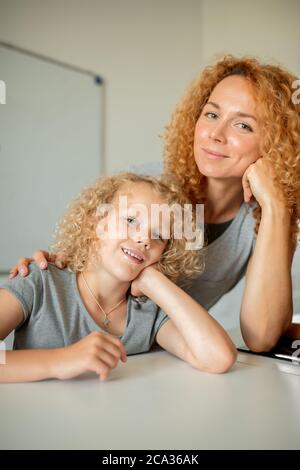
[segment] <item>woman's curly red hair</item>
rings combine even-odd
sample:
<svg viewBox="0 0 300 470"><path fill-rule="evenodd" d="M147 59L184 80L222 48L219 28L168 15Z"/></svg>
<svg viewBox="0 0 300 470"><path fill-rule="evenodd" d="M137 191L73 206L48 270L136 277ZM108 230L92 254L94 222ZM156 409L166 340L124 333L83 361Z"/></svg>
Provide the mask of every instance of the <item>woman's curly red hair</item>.
<svg viewBox="0 0 300 470"><path fill-rule="evenodd" d="M280 67L275 65L261 63L257 59L250 57L237 58L231 55L226 55L214 65L206 67L200 75L192 84L177 107L165 132L165 154L164 171L166 175L173 175L184 189L192 203L205 202L205 183L206 177L200 173L195 162L193 146L195 125L214 87L224 78L231 75L242 75L251 82L254 88L260 127L262 131L261 156L272 162L276 176L276 182L283 191L287 207L291 215L291 241L294 249L298 241L300 213L300 105L293 103L292 96L294 92L292 84L298 78ZM252 211L256 222L255 231L257 234L261 218L261 209L259 205Z"/></svg>

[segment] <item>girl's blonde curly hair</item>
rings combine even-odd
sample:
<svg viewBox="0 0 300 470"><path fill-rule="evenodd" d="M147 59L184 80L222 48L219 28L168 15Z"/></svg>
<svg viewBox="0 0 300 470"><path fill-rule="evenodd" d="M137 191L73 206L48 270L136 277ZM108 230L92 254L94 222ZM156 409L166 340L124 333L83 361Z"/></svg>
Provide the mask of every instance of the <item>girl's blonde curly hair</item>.
<svg viewBox="0 0 300 470"><path fill-rule="evenodd" d="M163 198L167 204L177 203L184 209L184 204L190 204L186 196L182 195L178 187L172 179L168 178L159 179L149 176L143 176L128 172L106 177L99 177L93 185L82 190L78 198L71 202L61 222L56 228L55 241L51 248L52 252L63 256L70 270L77 272L83 271L89 262L94 259L98 262L97 253L99 249L99 240L96 234L97 225L99 221L98 207L102 204L111 204L119 191L123 189L125 185L131 189L134 184L139 183L149 184L157 194ZM160 270L175 283L179 278L190 279L203 271L203 260L201 250L186 250L187 240L184 236L180 239L174 238L174 218L171 211L170 224L170 232L171 238L167 240L166 247L158 264ZM192 225L195 230L195 218Z"/></svg>
<svg viewBox="0 0 300 470"><path fill-rule="evenodd" d="M165 153L164 170L165 174L174 176L193 203L205 203L205 183L206 177L200 173L195 161L193 146L195 125L212 91L221 80L231 75L241 75L250 81L254 88L259 122L262 131L261 156L272 162L276 176L276 182L282 190L285 198L287 207L291 215L291 242L294 250L298 241L300 212L300 105L294 104L292 98L294 92L292 84L298 78L277 65L263 64L251 57L236 58L231 55L226 55L214 65L206 67L200 75L192 84L177 107L165 132ZM253 213L256 222L255 231L257 235L261 217L261 208L258 204Z"/></svg>

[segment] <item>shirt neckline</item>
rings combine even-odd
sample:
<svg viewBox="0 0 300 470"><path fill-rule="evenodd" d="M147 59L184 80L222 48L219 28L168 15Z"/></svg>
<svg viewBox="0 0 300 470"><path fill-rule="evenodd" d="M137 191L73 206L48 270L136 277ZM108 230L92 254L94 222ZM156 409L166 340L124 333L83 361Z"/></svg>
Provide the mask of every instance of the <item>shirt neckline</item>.
<svg viewBox="0 0 300 470"><path fill-rule="evenodd" d="M205 247L205 248L209 248L216 245L222 241L233 229L238 222L240 218L242 213L246 207L245 201L244 203L243 201L237 213L233 219L232 219L230 224L229 225L221 235L216 239Z"/></svg>
<svg viewBox="0 0 300 470"><path fill-rule="evenodd" d="M90 314L86 308L80 294L77 283L76 277L76 273L72 272L72 278L73 286L77 299L81 309L84 313L85 317L87 317L90 322L94 325L96 329L102 331L100 332L108 333L105 329L101 328L95 321ZM109 333L113 336L121 340L125 337L128 327L130 319L130 311L131 299L131 295L128 295L127 305L126 316L125 329L123 335L120 336Z"/></svg>

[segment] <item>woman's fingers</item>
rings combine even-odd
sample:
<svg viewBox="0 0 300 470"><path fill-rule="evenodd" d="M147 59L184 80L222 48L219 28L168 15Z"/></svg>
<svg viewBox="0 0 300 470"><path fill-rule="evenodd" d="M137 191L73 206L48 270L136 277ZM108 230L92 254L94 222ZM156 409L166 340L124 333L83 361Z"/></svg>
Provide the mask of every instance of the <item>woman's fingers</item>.
<svg viewBox="0 0 300 470"><path fill-rule="evenodd" d="M53 255L53 261L58 268L63 269L66 265L65 258L63 256L51 254L52 257Z"/></svg>
<svg viewBox="0 0 300 470"><path fill-rule="evenodd" d="M9 278L12 278L19 274L22 276L27 276L29 272L28 266L32 260L33 259L27 258L21 258L18 260L18 264L15 267L10 270L10 273Z"/></svg>
<svg viewBox="0 0 300 470"><path fill-rule="evenodd" d="M14 278L15 276L19 274L25 278L30 272L29 265L31 262L35 262L41 269L46 269L48 266L48 262L55 263L56 266L61 269L65 267L65 260L63 256L56 255L42 250L38 250L34 253L32 258L27 258L23 257L19 259L17 265L13 267L10 271L9 276L10 279Z"/></svg>
<svg viewBox="0 0 300 470"><path fill-rule="evenodd" d="M18 273L18 266L13 267L10 271L9 276L10 280L11 279L15 277Z"/></svg>
<svg viewBox="0 0 300 470"><path fill-rule="evenodd" d="M42 269L46 269L48 265L49 258L49 253L45 251L41 250L37 250L39 251L34 252L33 257L34 262Z"/></svg>
<svg viewBox="0 0 300 470"><path fill-rule="evenodd" d="M253 195L250 184L248 176L248 169L247 169L244 174L242 179L242 183L244 194L244 200L246 203L250 201Z"/></svg>
<svg viewBox="0 0 300 470"><path fill-rule="evenodd" d="M65 267L65 261L63 256L58 255L43 250L39 250L34 253L33 258L35 262L39 265L41 269L46 269L48 265L48 262L54 263L57 267L61 269Z"/></svg>
<svg viewBox="0 0 300 470"><path fill-rule="evenodd" d="M119 357L117 355L117 357L111 354L104 350L101 350L98 355L95 359L93 363L92 370L94 370L99 376L101 380L106 380L108 377L111 370L115 368L117 365L119 361Z"/></svg>

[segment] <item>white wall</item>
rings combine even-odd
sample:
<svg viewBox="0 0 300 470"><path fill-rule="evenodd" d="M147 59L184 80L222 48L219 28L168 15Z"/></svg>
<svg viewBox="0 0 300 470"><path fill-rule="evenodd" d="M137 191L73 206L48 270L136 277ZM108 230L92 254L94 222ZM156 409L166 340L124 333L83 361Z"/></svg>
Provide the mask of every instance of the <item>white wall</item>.
<svg viewBox="0 0 300 470"><path fill-rule="evenodd" d="M156 160L160 159L161 153L159 134L161 134L175 103L186 85L199 69L199 33L201 1L195 0L47 0L0 0L0 39L68 63L96 71L106 79L106 167L109 172L125 166L130 162ZM83 156L88 163L88 155Z"/></svg>
<svg viewBox="0 0 300 470"><path fill-rule="evenodd" d="M201 56L204 64L213 59L216 54L229 52L236 54L248 54L279 63L299 75L300 71L300 29L299 25L300 15L300 0L253 0L249 1L233 0L202 0L201 19L202 26L200 32Z"/></svg>
<svg viewBox="0 0 300 470"><path fill-rule="evenodd" d="M156 160L161 158L161 145L159 137L174 107L187 85L207 62L213 59L216 54L225 52L254 54L268 59L275 59L300 74L300 30L299 26L300 0L253 0L249 2L237 0L45 0L0 0L0 39L59 60L101 73L106 81L106 120L105 137L106 171L110 172L125 167L129 163ZM88 154L83 156L88 163Z"/></svg>

